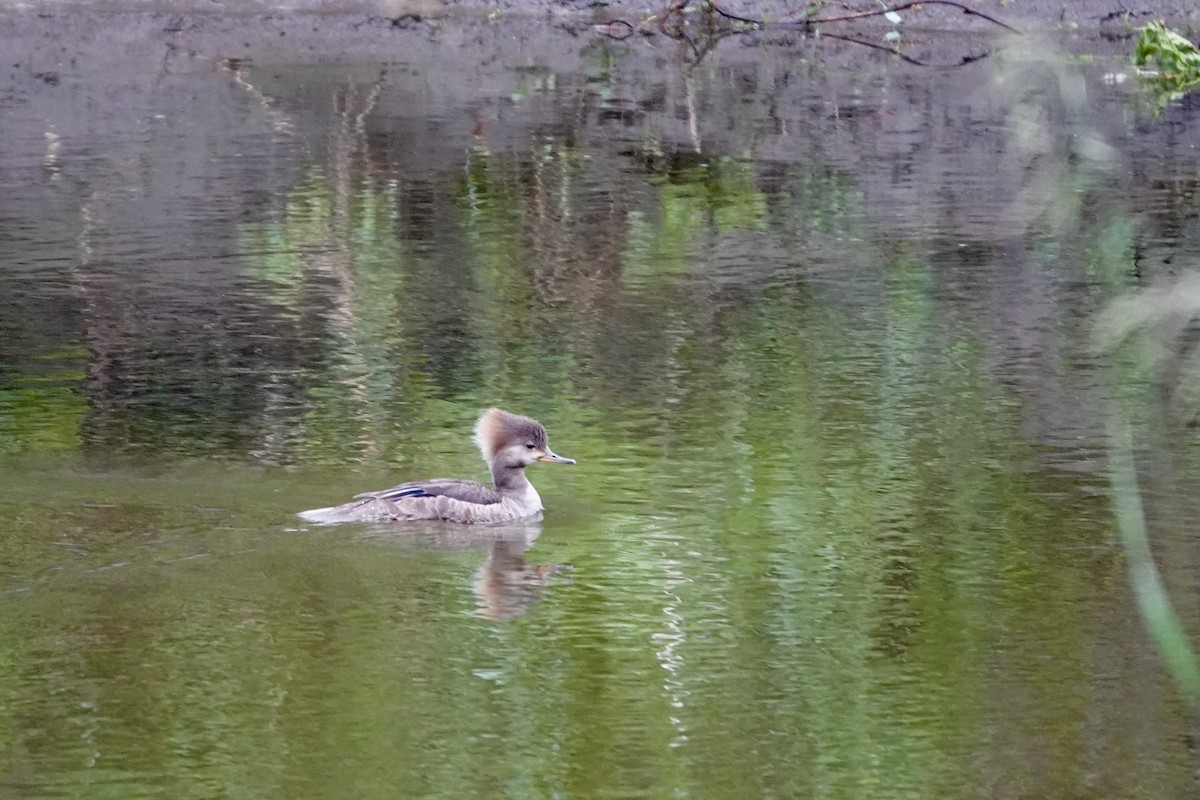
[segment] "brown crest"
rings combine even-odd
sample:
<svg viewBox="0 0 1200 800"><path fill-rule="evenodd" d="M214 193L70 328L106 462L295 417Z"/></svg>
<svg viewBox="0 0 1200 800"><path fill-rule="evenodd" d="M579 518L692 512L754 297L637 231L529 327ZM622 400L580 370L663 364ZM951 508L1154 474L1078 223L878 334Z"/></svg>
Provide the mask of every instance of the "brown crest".
<svg viewBox="0 0 1200 800"><path fill-rule="evenodd" d="M475 441L486 461L491 462L499 451L513 444L533 443L536 447L544 449L547 445L546 432L542 425L532 418L511 413L498 408L491 408L480 414L475 427Z"/></svg>

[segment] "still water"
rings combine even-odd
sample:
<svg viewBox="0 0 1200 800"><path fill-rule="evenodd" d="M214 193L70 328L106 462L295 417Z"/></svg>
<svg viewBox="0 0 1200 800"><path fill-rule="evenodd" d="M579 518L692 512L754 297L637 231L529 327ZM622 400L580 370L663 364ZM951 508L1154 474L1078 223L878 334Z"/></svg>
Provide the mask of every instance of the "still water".
<svg viewBox="0 0 1200 800"><path fill-rule="evenodd" d="M1117 394L1131 409L1155 551L1186 628L1196 640L1195 439L1142 374L1093 353L1094 317L1114 299L1200 263L1196 110L1156 106L1091 42L1006 47L962 69L940 72L814 40L725 41L708 53L474 22L406 36L405 46L318 57L263 47L84 48L77 61L17 64L0 84L0 549L0 793L6 797L485 798L1166 798L1195 796L1194 726L1136 611L1109 499L1104 415ZM482 531L441 525L305 527L293 512L421 476L486 477L469 437L474 416L491 404L539 417L555 450L580 463L530 468L547 509L544 518Z"/></svg>

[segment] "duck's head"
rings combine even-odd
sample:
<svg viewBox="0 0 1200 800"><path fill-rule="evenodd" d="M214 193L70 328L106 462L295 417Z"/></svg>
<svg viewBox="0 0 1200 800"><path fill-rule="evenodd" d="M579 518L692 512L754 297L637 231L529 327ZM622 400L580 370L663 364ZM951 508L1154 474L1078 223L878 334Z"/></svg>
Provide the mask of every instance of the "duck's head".
<svg viewBox="0 0 1200 800"><path fill-rule="evenodd" d="M549 448L545 428L533 418L511 413L498 408L491 408L480 414L475 427L475 441L484 458L494 471L498 467L509 469L520 469L539 461L575 464L575 460L557 455Z"/></svg>

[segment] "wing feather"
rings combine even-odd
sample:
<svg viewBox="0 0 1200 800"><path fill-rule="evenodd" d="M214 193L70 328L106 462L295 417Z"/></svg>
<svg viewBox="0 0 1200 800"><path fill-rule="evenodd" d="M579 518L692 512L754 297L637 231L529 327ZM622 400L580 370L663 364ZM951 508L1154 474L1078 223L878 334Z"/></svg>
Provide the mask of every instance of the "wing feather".
<svg viewBox="0 0 1200 800"><path fill-rule="evenodd" d="M445 497L470 503L489 505L501 502L502 496L495 490L477 482L458 479L431 479L401 484L383 491L363 493L356 497L372 497L394 501L406 498L437 497Z"/></svg>

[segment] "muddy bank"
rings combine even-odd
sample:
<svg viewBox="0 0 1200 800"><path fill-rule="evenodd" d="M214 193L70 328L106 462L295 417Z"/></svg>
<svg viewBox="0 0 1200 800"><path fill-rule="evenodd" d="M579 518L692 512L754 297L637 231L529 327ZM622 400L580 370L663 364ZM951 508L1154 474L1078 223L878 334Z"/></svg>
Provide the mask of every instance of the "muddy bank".
<svg viewBox="0 0 1200 800"><path fill-rule="evenodd" d="M55 29L68 37L110 26L146 32L160 30L165 33L217 32L225 27L231 36L298 35L303 41L327 32L337 36L340 28L408 27L417 24L442 24L456 20L509 18L553 24L569 28L618 18L639 25L669 6L669 2L650 0L333 0L288 0L83 0L48 4L0 0L0 23L6 27L33 19L53 20ZM980 0L971 7L1030 33L1070 30L1121 32L1155 17L1182 27L1200 23L1200 6L1191 0L1154 0L1140 3L1115 0L1021 0L1002 2ZM970 30L988 33L996 28L984 20L946 6L928 6L904 11L901 26L924 30ZM785 0L729 0L724 5L731 13L768 20L795 19L804 5ZM837 30L844 33L867 22L838 23ZM826 15L845 13L830 5ZM6 36L4 48L16 44ZM862 3L846 9L862 10Z"/></svg>
<svg viewBox="0 0 1200 800"><path fill-rule="evenodd" d="M690 50L656 32L651 20L661 4L636 0L601 3L576 0L345 0L335 3L300 0L285 4L252 0L198 3L193 0L81 2L48 5L0 2L0 52L9 71L9 97L23 93L22 84L50 81L86 63L97 69L107 65L127 70L131 59L153 65L181 58L252 59L281 62L333 59L359 62L428 60L445 66L447 83L471 79L497 60L573 69L581 49L609 40L597 32L596 23L620 18L642 26L648 35L637 35L622 44L651 58L688 58ZM1133 24L1158 16L1183 27L1200 21L1200 9L1188 0L1162 0L1125 9L1115 0L1086 0L1064 4L1047 0L1020 0L1009 4L982 3L978 7L1028 33L1051 35L1068 51L1091 55L1123 56L1132 50ZM964 54L965 35L984 41L1003 31L986 21L945 8L930 7L906 16L901 28L907 50L915 45L929 63L956 63ZM791 46L812 37L810 32L772 30L740 35L721 43L719 49ZM875 41L889 26L877 20L825 26L826 32L847 35L865 32ZM745 1L727 7L748 14L773 14ZM865 50L851 57L860 61L870 55Z"/></svg>
<svg viewBox="0 0 1200 800"><path fill-rule="evenodd" d="M619 16L635 20L666 7L670 3L647 0L333 0L288 0L106 0L76 0L51 4L7 1L0 2L0 11L61 15L79 11L152 14L158 13L249 16L291 14L386 16L391 18L502 14L573 19ZM1129 17L1134 23L1143 18L1171 18L1182 21L1200 18L1200 8L1190 0L1148 0L1144 2L1123 2L1119 0L1018 0L1012 2L981 1L968 4L978 10L1008 21L1036 24L1069 23L1092 27ZM806 4L773 0L727 0L725 7L738 14L777 20L795 16ZM919 12L907 12L912 18L924 20L929 24L957 25L958 11L951 9L939 10L931 6Z"/></svg>

